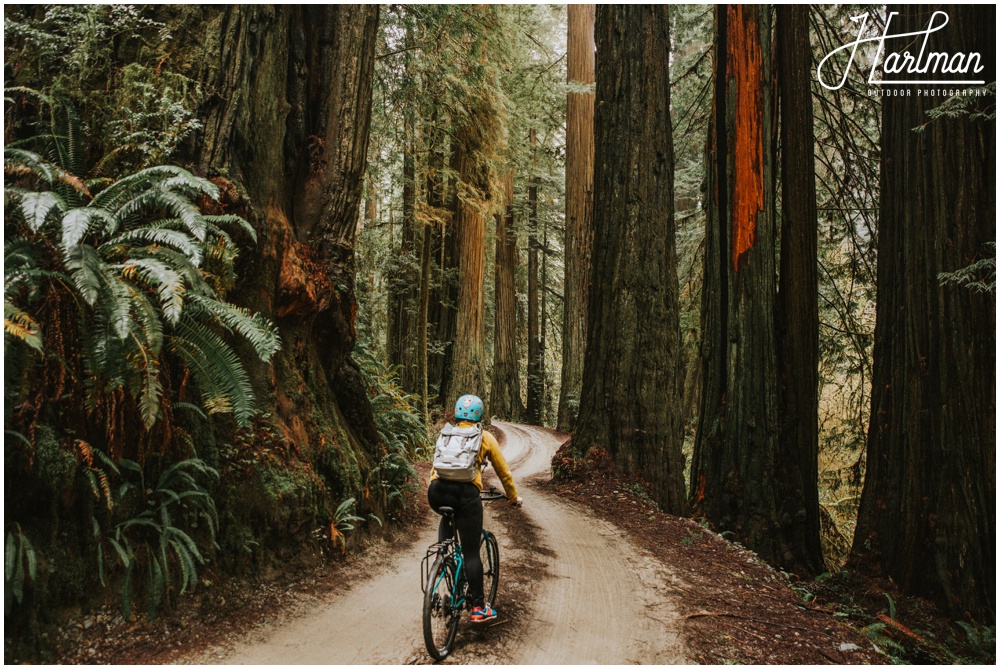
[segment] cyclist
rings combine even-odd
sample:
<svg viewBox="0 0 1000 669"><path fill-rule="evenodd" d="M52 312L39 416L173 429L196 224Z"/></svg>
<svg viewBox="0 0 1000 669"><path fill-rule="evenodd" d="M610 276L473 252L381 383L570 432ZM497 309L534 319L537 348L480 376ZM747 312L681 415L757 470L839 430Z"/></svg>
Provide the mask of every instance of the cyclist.
<svg viewBox="0 0 1000 669"><path fill-rule="evenodd" d="M431 507L436 513L442 506L453 507L456 528L463 546L468 547L464 552L466 577L469 584L469 595L472 606L471 619L472 623L481 623L496 618L496 612L489 603L484 602L483 581L483 567L479 548L483 526L483 505L480 495L482 488L482 468L488 459L499 477L509 502L515 506L521 506L523 499L518 495L515 483L495 437L488 432L482 431L480 447L475 459L476 471L471 481L457 481L440 477L436 469L432 469L427 498ZM476 395L464 395L455 403L454 416L458 422L457 428L481 427L480 422L484 416L484 402ZM448 527L443 517L439 526L438 542L447 540Z"/></svg>

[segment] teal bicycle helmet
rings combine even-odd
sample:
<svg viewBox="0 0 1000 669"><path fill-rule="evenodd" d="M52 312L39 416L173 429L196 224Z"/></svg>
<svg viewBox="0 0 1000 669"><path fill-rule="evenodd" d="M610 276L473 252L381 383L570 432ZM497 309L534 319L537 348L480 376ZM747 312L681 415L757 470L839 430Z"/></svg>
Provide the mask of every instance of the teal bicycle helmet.
<svg viewBox="0 0 1000 669"><path fill-rule="evenodd" d="M474 422L478 422L484 417L484 403L478 396L466 394L459 398L456 403L454 411L455 418L458 420L465 420Z"/></svg>

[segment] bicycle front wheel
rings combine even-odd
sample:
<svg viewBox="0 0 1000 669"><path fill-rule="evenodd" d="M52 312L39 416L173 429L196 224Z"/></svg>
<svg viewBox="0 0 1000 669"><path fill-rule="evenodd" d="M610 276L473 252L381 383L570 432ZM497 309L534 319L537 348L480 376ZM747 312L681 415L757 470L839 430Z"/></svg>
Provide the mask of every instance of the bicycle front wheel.
<svg viewBox="0 0 1000 669"><path fill-rule="evenodd" d="M480 552L484 573L484 590L485 600L491 607L495 606L499 582L499 572L500 568L498 544L495 535L491 532L484 530L480 548Z"/></svg>
<svg viewBox="0 0 1000 669"><path fill-rule="evenodd" d="M423 603L423 628L425 644L430 656L436 660L442 660L450 653L456 634L461 611L457 601L458 596L455 569L451 561L437 558L431 568Z"/></svg>

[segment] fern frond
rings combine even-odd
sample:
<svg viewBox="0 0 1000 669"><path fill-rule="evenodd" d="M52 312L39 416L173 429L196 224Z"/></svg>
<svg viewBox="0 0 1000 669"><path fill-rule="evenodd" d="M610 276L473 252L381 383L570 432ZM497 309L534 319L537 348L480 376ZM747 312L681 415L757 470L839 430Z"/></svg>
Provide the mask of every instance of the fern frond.
<svg viewBox="0 0 1000 669"><path fill-rule="evenodd" d="M15 94L20 94L36 100L40 103L50 105L54 104L53 99L48 95L38 90L29 87L21 86L4 87L4 94L6 102L14 102L14 98L8 96Z"/></svg>
<svg viewBox="0 0 1000 669"><path fill-rule="evenodd" d="M108 314L108 321L111 327L120 340L124 340L128 337L130 329L131 293L129 285L114 274L105 276L106 281L101 292L100 307Z"/></svg>
<svg viewBox="0 0 1000 669"><path fill-rule="evenodd" d="M215 320L230 330L234 331L251 344L261 361L268 362L281 347L280 336L276 326L260 313L251 314L249 310L218 300L192 294L190 300L195 314Z"/></svg>
<svg viewBox="0 0 1000 669"><path fill-rule="evenodd" d="M162 165L144 169L127 176L112 183L106 188L94 196L93 204L110 211L118 210L123 204L148 190L160 181L171 177L189 173L182 168L170 165Z"/></svg>
<svg viewBox="0 0 1000 669"><path fill-rule="evenodd" d="M206 229L199 210L185 197L175 192L158 188L151 188L124 203L114 214L122 227L128 227L128 223L143 214L155 214L161 212L165 212L180 220L191 234L200 241L205 241Z"/></svg>
<svg viewBox="0 0 1000 669"><path fill-rule="evenodd" d="M132 312L138 328L138 335L154 356L158 357L162 349L163 339L163 325L158 311L153 303L145 293L133 287L130 287Z"/></svg>
<svg viewBox="0 0 1000 669"><path fill-rule="evenodd" d="M145 253L150 257L159 259L171 266L173 270L181 274L184 280L188 294L195 294L207 296L214 296L215 292L205 280L197 265L190 260L186 255L171 248L163 247L156 248L146 248L138 252Z"/></svg>
<svg viewBox="0 0 1000 669"><path fill-rule="evenodd" d="M168 579L168 567L166 557L161 555L149 560L147 591L147 615L150 621L154 621L157 616L157 612L163 597Z"/></svg>
<svg viewBox="0 0 1000 669"><path fill-rule="evenodd" d="M246 372L235 353L227 343L209 328L182 317L174 334L170 336L170 347L188 366L202 394L203 404L209 413L232 413L239 427L248 427L250 419L254 413L254 395Z"/></svg>
<svg viewBox="0 0 1000 669"><path fill-rule="evenodd" d="M29 192L22 195L14 210L20 212L29 228L34 232L38 232L49 219L62 214L66 208L64 200L54 192L46 191L38 193Z"/></svg>
<svg viewBox="0 0 1000 669"><path fill-rule="evenodd" d="M40 325L28 314L20 309L15 305L5 299L4 304L4 327L5 333L14 337L39 352L43 352L43 341Z"/></svg>
<svg viewBox="0 0 1000 669"><path fill-rule="evenodd" d="M132 595L135 565L135 561L133 560L127 565L122 587L122 614L124 620L129 620L132 615Z"/></svg>
<svg viewBox="0 0 1000 669"><path fill-rule="evenodd" d="M173 407L175 413L178 409L182 409L192 411L202 419L202 420L207 422L209 419L208 417L201 408L194 404L186 402L174 402Z"/></svg>
<svg viewBox="0 0 1000 669"><path fill-rule="evenodd" d="M82 195L89 197L90 192L86 184L76 176L47 160L37 153L8 145L4 149L4 173L16 177L26 176L33 174L52 187L60 183L66 185Z"/></svg>
<svg viewBox="0 0 1000 669"><path fill-rule="evenodd" d="M162 245L170 247L185 255L195 267L201 264L202 251L199 245L193 242L187 233L160 227L148 226L149 227L135 228L121 233L108 242L105 246L124 244Z"/></svg>
<svg viewBox="0 0 1000 669"><path fill-rule="evenodd" d="M256 244L257 240L257 233L248 221L239 216L233 215L207 215L202 218L215 230L221 230L223 226L229 226L243 230Z"/></svg>
<svg viewBox="0 0 1000 669"><path fill-rule="evenodd" d="M181 565L182 573L180 594L183 594L189 588L194 589L197 585L198 580L197 573L197 569L192 555L186 550L182 548L178 549L180 545L175 543L175 552L178 554Z"/></svg>
<svg viewBox="0 0 1000 669"><path fill-rule="evenodd" d="M143 383L139 400L140 410L144 426L148 431L160 416L160 402L162 394L162 385L160 379L159 360L151 355L147 359L142 371Z"/></svg>
<svg viewBox="0 0 1000 669"><path fill-rule="evenodd" d="M188 173L169 178L161 182L161 188L185 194L190 197L196 198L203 195L215 201L219 199L220 194L217 186L209 180Z"/></svg>
<svg viewBox="0 0 1000 669"><path fill-rule="evenodd" d="M160 300L160 307L168 322L172 325L176 323L180 317L183 306L185 288L180 274L163 262L150 258L135 258L123 265L118 265L114 267L120 270L123 277L131 281L140 280L143 284L156 289Z"/></svg>
<svg viewBox="0 0 1000 669"><path fill-rule="evenodd" d="M84 244L78 244L66 250L64 260L66 266L75 285L80 292L87 304L93 306L97 300L104 282L102 267L103 262L100 256L91 246Z"/></svg>
<svg viewBox="0 0 1000 669"><path fill-rule="evenodd" d="M62 228L62 246L64 250L79 243L86 236L94 222L98 221L105 224L105 229L110 229L115 223L114 219L107 212L102 209L91 207L79 207L68 210L63 216L61 224Z"/></svg>
<svg viewBox="0 0 1000 669"><path fill-rule="evenodd" d="M81 121L73 104L61 100L59 105L50 105L53 115L53 127L58 126L59 132L53 134L59 157L58 164L70 173L81 173L83 169L82 159L84 154L83 143L83 136L81 130Z"/></svg>

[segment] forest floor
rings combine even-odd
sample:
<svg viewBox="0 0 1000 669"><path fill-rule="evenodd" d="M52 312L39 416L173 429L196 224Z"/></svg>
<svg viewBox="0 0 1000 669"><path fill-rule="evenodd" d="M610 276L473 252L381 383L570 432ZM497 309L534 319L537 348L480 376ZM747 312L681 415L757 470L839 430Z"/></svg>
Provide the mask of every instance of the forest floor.
<svg viewBox="0 0 1000 669"><path fill-rule="evenodd" d="M499 423L497 432L526 503L520 510L501 502L487 505L486 526L499 535L502 571L497 622L480 626L462 623L453 654L445 663L825 664L884 663L887 651L909 661L954 663L964 659L936 644L950 625L917 600L889 596L895 617L878 617L888 601L880 587L843 578L798 585L760 561L755 555L709 531L696 522L660 513L645 497L641 484L598 473L557 485L549 480L549 462L565 436L539 428ZM253 583L219 578L155 622L123 622L113 607L77 619L56 631L54 662L137 664L168 663L336 664L429 663L420 632L419 561L436 534L436 517L427 507L423 491L429 467L421 465L419 491L410 499L410 521L379 539L371 539L321 568L294 566ZM995 651L995 645L977 658L985 662ZM18 662L5 647L5 661Z"/></svg>

